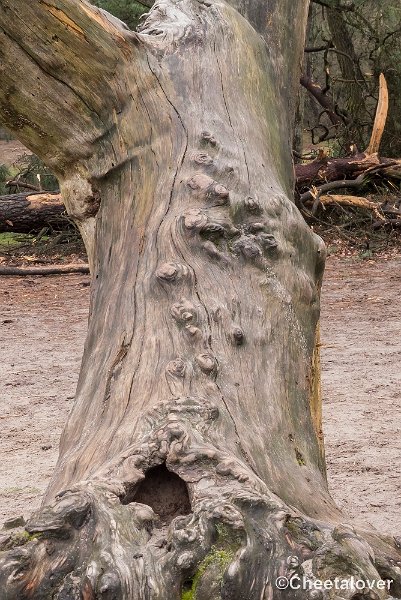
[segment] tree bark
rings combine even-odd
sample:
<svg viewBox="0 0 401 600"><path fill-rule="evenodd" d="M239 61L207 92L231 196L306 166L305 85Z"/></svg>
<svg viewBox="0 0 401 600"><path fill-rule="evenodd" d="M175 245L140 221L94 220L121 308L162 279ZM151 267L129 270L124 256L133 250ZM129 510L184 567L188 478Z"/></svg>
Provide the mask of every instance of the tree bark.
<svg viewBox="0 0 401 600"><path fill-rule="evenodd" d="M137 34L80 0L0 0L3 82L0 92L0 110L10 128L57 173L68 211L81 228L88 250L93 280L88 334L74 406L61 439L59 460L42 507L27 523L28 543L5 554L0 569L3 598L221 599L257 599L293 597L296 592L276 590L273 582L278 575L295 573L309 565L316 577L359 576L378 580L378 572L395 580L393 594L399 593L399 553L393 540L380 541L371 531L362 537L346 524L327 491L321 423L318 358L319 292L324 265L324 244L306 225L293 203L294 176L291 155L295 90L298 82L307 7L303 0L261 1L159 0ZM24 86L16 85L15 63L24 74ZM372 596L382 598L385 592L375 587ZM35 22L35 35L27 25Z"/></svg>
<svg viewBox="0 0 401 600"><path fill-rule="evenodd" d="M334 0L334 2L330 2L332 8L327 8L327 21L334 45L337 51L337 58L342 76L344 80L343 85L346 100L345 101L347 112L352 117L353 122L349 124L349 130L347 133L349 144L357 144L360 149L366 147L366 141L363 135L363 124L369 116L366 107L366 103L363 92L365 80L356 54L352 38L341 10L340 1Z"/></svg>
<svg viewBox="0 0 401 600"><path fill-rule="evenodd" d="M31 193L24 193L0 196L0 232L15 232L24 233L38 230L48 225L55 227L60 227L65 226L66 220L64 216L65 212L65 207L59 193L41 193L35 194Z"/></svg>

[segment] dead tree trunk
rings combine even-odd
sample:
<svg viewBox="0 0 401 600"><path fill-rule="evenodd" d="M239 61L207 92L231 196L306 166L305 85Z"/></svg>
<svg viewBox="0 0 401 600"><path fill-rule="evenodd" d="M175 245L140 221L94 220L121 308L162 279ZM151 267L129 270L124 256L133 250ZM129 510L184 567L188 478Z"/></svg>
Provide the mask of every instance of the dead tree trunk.
<svg viewBox="0 0 401 600"><path fill-rule="evenodd" d="M379 579L378 573L395 580L393 594L400 593L400 554L393 540L381 541L370 531L363 538L344 522L327 491L321 424L318 358L319 289L324 265L324 243L309 230L294 205L291 148L294 91L298 81L307 8L307 1L223 0L159 0L136 35L83 0L0 0L2 86L0 90L0 111L8 126L57 173L69 214L78 222L88 248L93 278L89 327L75 403L61 440L59 461L41 510L28 521L29 542L2 555L0 598L36 599L105 598L176 600L180 598L250 600L299 596L300 592L276 590L275 578L308 567L319 577L350 576ZM371 597L384 598L385 592L375 587Z"/></svg>
<svg viewBox="0 0 401 600"><path fill-rule="evenodd" d="M55 227L61 227L66 225L65 211L65 207L59 194L47 192L39 193L23 193L0 196L0 232L20 232L22 233L40 229L48 225Z"/></svg>

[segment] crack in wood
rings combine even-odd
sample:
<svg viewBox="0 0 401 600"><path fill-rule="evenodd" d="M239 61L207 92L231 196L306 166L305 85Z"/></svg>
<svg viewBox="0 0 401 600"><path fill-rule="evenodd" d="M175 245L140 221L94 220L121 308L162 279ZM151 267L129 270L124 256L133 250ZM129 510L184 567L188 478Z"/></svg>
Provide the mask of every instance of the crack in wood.
<svg viewBox="0 0 401 600"><path fill-rule="evenodd" d="M76 33L80 35L86 39L85 33L82 28L78 25L62 10L58 8L52 4L50 4L44 0L39 0L40 4L47 6L47 10L59 21L64 25Z"/></svg>

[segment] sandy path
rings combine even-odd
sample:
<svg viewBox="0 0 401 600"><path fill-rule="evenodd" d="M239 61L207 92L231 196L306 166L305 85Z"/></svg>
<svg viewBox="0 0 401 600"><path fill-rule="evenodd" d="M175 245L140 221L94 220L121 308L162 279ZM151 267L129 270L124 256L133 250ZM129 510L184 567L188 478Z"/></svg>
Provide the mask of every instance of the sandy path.
<svg viewBox="0 0 401 600"><path fill-rule="evenodd" d="M329 483L332 494L340 506L354 518L369 522L382 531L392 533L401 531L401 270L401 258L383 262L329 260L322 300L322 338L324 415Z"/></svg>
<svg viewBox="0 0 401 600"><path fill-rule="evenodd" d="M352 517L364 519L382 530L393 532L401 530L401 412L400 407L401 311L401 258L381 263L348 261L331 258L328 263L323 299L322 320L324 407L329 482L334 498ZM87 277L72 275L61 277L33 278L0 278L0 451L1 463L0 486L0 524L7 518L22 514L26 516L39 505L40 497L48 482L57 456L58 439L74 393L85 334L88 299Z"/></svg>
<svg viewBox="0 0 401 600"><path fill-rule="evenodd" d="M8 517L22 514L26 516L39 505L41 495L47 486L57 455L59 436L71 405L75 390L86 331L88 288L83 286L89 279L85 276L70 275L62 277L0 278L0 451L1 462L0 479L0 524Z"/></svg>

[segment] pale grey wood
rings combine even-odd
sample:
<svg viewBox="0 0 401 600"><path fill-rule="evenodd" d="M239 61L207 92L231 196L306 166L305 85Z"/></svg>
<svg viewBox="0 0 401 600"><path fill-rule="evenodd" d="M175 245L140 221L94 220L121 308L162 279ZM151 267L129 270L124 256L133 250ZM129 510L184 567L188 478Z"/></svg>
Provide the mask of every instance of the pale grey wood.
<svg viewBox="0 0 401 600"><path fill-rule="evenodd" d="M399 551L392 540L379 541L369 532L363 538L348 525L327 491L321 430L318 358L319 291L324 267L325 245L305 224L294 204L291 147L293 106L307 13L307 1L158 0L138 33L132 33L81 0L32 1L0 0L0 24L5 32L2 50L4 81L0 93L1 114L10 129L57 172L68 211L84 231L93 277L89 326L76 400L61 440L60 457L41 510L27 523L29 533L43 537L5 555L0 572L8 598L107 598L177 600L187 591L195 599L254 600L292 596L274 587L274 579L308 560L314 575L323 578L354 574L378 579L378 570L399 582ZM24 85L16 88L15 59L23 65ZM36 22L34 35L20 24ZM160 506L159 492L167 501Z"/></svg>

